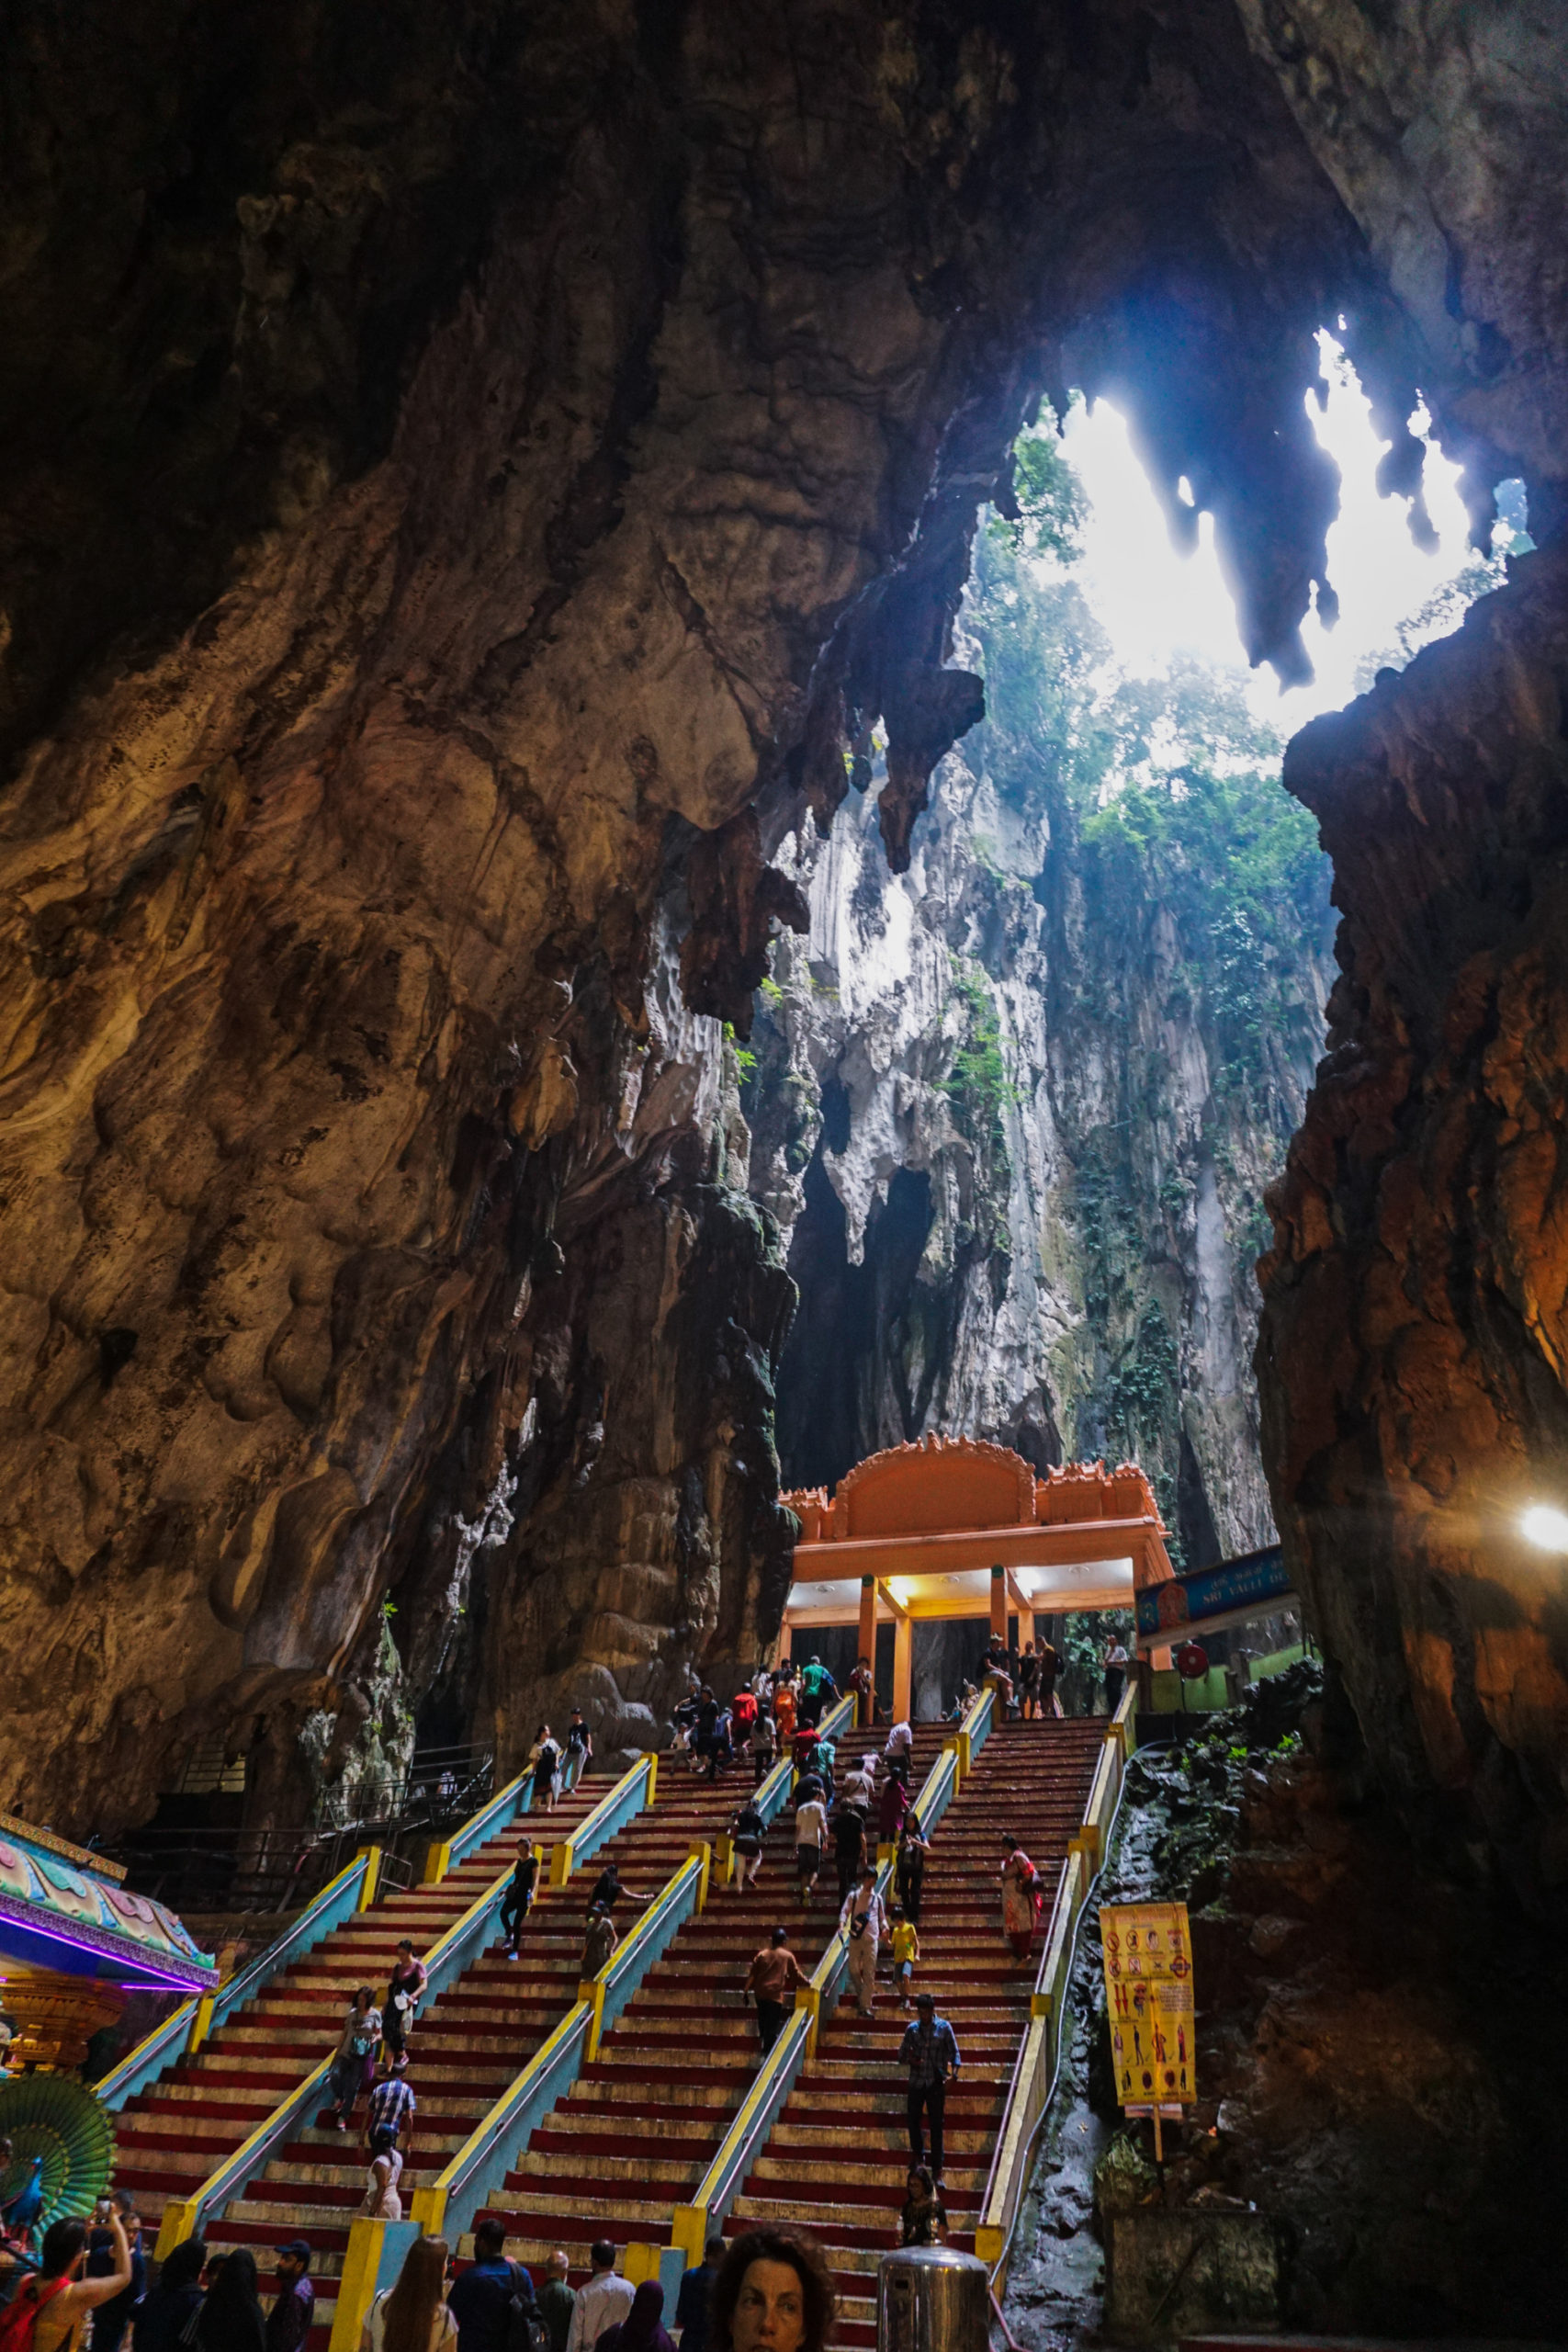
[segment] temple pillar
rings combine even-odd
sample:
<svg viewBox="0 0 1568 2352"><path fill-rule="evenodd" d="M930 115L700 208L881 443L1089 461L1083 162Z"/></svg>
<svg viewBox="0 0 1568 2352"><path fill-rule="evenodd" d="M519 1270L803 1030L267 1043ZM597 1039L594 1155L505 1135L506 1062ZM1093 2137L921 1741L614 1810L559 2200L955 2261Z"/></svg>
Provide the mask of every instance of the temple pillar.
<svg viewBox="0 0 1568 2352"><path fill-rule="evenodd" d="M895 1623L894 1685L893 1721L897 1723L911 1721L912 1713L912 1680L913 1623L908 1612L897 1614Z"/></svg>
<svg viewBox="0 0 1568 2352"><path fill-rule="evenodd" d="M1008 1582L1005 1568L998 1565L991 1567L990 1600L990 1626L992 1634L999 1636L1005 1645L1008 1631L1009 1600Z"/></svg>
<svg viewBox="0 0 1568 2352"><path fill-rule="evenodd" d="M857 1726L863 1730L869 1728L874 1713L874 1680L876 1630L876 1583L874 1576L863 1576L861 1580L858 1640L858 1657L866 1660L871 1667L873 1677L873 1691L860 1699L857 1707Z"/></svg>

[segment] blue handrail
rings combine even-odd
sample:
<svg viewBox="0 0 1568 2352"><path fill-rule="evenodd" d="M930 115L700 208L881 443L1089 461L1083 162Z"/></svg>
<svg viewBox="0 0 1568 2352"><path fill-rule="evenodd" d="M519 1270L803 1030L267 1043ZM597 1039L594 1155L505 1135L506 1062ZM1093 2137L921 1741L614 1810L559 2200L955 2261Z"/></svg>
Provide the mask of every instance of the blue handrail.
<svg viewBox="0 0 1568 2352"><path fill-rule="evenodd" d="M311 1951L349 1917L369 1905L378 1880L380 1849L367 1847L332 1880L278 1938L212 1994L185 2004L131 2050L93 2089L98 2101L116 2112L188 2051L197 2048L241 2006L256 1996L282 1968Z"/></svg>

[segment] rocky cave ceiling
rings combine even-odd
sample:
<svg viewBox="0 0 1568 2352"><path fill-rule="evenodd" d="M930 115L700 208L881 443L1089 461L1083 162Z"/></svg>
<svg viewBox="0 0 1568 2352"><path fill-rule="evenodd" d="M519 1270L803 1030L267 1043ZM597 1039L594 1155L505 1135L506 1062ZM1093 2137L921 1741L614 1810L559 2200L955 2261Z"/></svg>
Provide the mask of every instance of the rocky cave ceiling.
<svg viewBox="0 0 1568 2352"><path fill-rule="evenodd" d="M0 1736L0 1796L79 1830L142 1813L196 1736L254 1747L253 1803L276 1816L305 1804L297 1731L314 1714L341 1755L371 1709L389 1590L406 1695L515 1749L538 1711L584 1690L609 1746L646 1736L685 1663L745 1655L777 1606L788 1548L771 1445L770 1369L790 1304L767 1224L726 1183L716 1015L745 1031L771 929L802 915L768 851L801 804L832 810L879 716L888 733L886 850L902 866L934 763L980 711L979 682L943 663L978 503L1006 498L1009 443L1042 392L1113 391L1179 526L1179 476L1214 514L1249 653L1292 673L1335 490L1302 413L1319 324L1340 318L1405 490L1419 458L1403 421L1424 395L1484 528L1495 480L1522 473L1540 539L1560 513L1564 459L1563 53L1544 9L1335 0L733 8L458 0L445 9L121 0L69 13L21 0L0 34L0 727L4 732L4 1632L12 1698ZM1393 1780L1481 1808L1521 1883L1566 1868L1561 1734L1568 1671L1561 1604L1471 1510L1477 1462L1562 1485L1562 574L1549 548L1462 635L1293 754L1290 779L1323 819L1346 921L1334 1046L1285 1189L1262 1340L1277 1513Z"/></svg>

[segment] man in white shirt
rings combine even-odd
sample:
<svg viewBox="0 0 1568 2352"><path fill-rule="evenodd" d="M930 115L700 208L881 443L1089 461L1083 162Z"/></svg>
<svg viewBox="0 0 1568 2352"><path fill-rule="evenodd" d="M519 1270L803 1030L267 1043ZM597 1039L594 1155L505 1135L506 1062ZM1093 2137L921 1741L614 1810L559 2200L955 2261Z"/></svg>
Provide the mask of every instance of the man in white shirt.
<svg viewBox="0 0 1568 2352"><path fill-rule="evenodd" d="M578 2291L568 2337L567 2352L592 2352L599 2335L608 2327L626 2318L636 2291L631 2282L615 2272L615 2248L609 2241L593 2243L591 2251L592 2274L587 2283Z"/></svg>
<svg viewBox="0 0 1568 2352"><path fill-rule="evenodd" d="M894 1724L885 1747L884 1755L889 1773L903 1779L908 1786L912 1755L912 1730L908 1721Z"/></svg>
<svg viewBox="0 0 1568 2352"><path fill-rule="evenodd" d="M859 1884L846 1897L840 1917L840 1929L848 1937L848 1968L850 1979L855 1988L858 2013L866 2018L874 2013L876 1966L880 1937L886 1924L885 1907L877 1888L875 1869L868 1863L862 1870Z"/></svg>
<svg viewBox="0 0 1568 2352"><path fill-rule="evenodd" d="M795 1814L795 1843L797 1875L802 1904L807 1904L813 1891L821 1859L821 1851L828 1834L828 1819L826 1810L819 1798L814 1797L799 1806Z"/></svg>
<svg viewBox="0 0 1568 2352"><path fill-rule="evenodd" d="M868 1812L874 1799L875 1755L863 1755L859 1767L846 1777L841 1789L841 1800L863 1814Z"/></svg>

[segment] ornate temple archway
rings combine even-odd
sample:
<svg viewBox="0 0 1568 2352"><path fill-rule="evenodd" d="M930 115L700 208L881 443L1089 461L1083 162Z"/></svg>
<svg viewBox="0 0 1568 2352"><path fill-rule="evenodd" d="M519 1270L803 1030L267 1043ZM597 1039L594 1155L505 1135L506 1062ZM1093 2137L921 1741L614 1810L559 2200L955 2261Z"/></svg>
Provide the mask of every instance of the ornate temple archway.
<svg viewBox="0 0 1568 2352"><path fill-rule="evenodd" d="M1166 1531L1145 1474L1134 1464L1070 1463L1039 1476L1021 1456L1004 1447L971 1439L931 1437L872 1454L844 1476L830 1499L824 1487L786 1493L782 1498L801 1522L780 1644L786 1654L797 1631L858 1624L860 1654L874 1657L877 1623L894 1623L894 1714L908 1717L911 1696L914 1624L917 1621L986 1618L1005 1637L1010 1612L1027 1624L1036 1613L1134 1608L1137 1593L1175 1576L1165 1544Z"/></svg>

